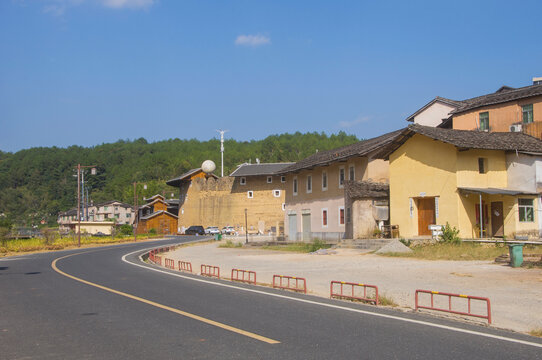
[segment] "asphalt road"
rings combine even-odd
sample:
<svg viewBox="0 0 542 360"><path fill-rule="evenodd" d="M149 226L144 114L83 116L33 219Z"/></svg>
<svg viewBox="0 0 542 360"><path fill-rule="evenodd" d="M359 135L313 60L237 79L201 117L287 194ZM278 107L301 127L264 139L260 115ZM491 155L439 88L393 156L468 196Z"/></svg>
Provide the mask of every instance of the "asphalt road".
<svg viewBox="0 0 542 360"><path fill-rule="evenodd" d="M144 249L193 239L186 238L31 255L0 259L0 359L137 359L142 358L165 359L475 359L542 359L542 340L524 335L417 314L401 312L258 287L233 284L227 281L215 281L169 271L139 262L138 257ZM55 258L58 272L52 267Z"/></svg>

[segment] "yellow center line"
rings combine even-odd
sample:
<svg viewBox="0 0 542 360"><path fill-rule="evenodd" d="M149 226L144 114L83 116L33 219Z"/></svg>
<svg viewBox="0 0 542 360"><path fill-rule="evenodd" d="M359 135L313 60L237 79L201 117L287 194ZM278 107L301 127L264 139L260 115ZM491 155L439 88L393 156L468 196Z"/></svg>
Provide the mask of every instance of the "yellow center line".
<svg viewBox="0 0 542 360"><path fill-rule="evenodd" d="M55 259L51 264L53 270L62 275L85 284L125 297L162 309L211 325L223 329L261 341L270 344L277 344L281 342L250 332L212 320L193 314L168 306L149 300L113 289L79 278L64 272L57 267L57 262L62 259L73 256L78 254L71 254Z"/></svg>

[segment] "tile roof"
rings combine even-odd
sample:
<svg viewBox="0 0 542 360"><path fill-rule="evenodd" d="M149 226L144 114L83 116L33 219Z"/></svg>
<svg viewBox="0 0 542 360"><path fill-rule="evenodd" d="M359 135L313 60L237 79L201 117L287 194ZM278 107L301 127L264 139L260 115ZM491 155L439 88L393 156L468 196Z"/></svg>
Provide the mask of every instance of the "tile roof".
<svg viewBox="0 0 542 360"><path fill-rule="evenodd" d="M281 173L288 173L313 168L317 166L325 166L338 161L344 161L352 157L361 156L369 156L374 152L393 141L396 137L402 133L402 130L398 130L380 136L335 149L319 152L299 161L292 165L282 170Z"/></svg>
<svg viewBox="0 0 542 360"><path fill-rule="evenodd" d="M178 216L175 215L169 212L163 210L159 210L159 211L151 213L152 214L146 215L148 216L141 217L141 220L147 220L156 216L162 214L168 215L178 219Z"/></svg>
<svg viewBox="0 0 542 360"><path fill-rule="evenodd" d="M178 187L184 180L197 172L201 170L201 168L194 168L196 169L192 169L173 179L171 179L167 181L166 182L167 185Z"/></svg>
<svg viewBox="0 0 542 360"><path fill-rule="evenodd" d="M345 183L345 192L348 197L353 199L370 198L384 198L389 196L389 184L366 181L358 181L347 180Z"/></svg>
<svg viewBox="0 0 542 360"><path fill-rule="evenodd" d="M542 154L542 141L531 136L518 132L490 132L467 130L458 130L432 127L413 124L402 130L400 135L395 138L394 141L380 151L377 155L386 158L408 140L412 135L418 134L446 143L453 145L461 149L478 149L493 150L514 151L538 154Z"/></svg>
<svg viewBox="0 0 542 360"><path fill-rule="evenodd" d="M512 88L507 86L503 86L494 93L484 95L461 101L462 105L452 112L452 114L458 114L470 110L485 106L497 104L535 96L542 95L542 85L531 85L519 88Z"/></svg>
<svg viewBox="0 0 542 360"><path fill-rule="evenodd" d="M295 163L289 162L291 163L271 163L249 164L245 163L238 166L238 168L229 175L232 177L248 176L267 175L275 175L280 172L285 168L294 164Z"/></svg>

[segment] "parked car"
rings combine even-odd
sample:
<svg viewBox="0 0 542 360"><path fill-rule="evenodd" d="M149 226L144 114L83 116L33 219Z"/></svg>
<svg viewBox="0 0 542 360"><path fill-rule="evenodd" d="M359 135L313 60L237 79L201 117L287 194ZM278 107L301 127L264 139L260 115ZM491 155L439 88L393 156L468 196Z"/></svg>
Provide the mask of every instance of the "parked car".
<svg viewBox="0 0 542 360"><path fill-rule="evenodd" d="M190 226L189 228L185 230L185 235L205 235L205 231L203 227L204 226Z"/></svg>
<svg viewBox="0 0 542 360"><path fill-rule="evenodd" d="M222 234L229 235L233 235L235 232L235 228L234 230L233 226L226 226L222 228Z"/></svg>
<svg viewBox="0 0 542 360"><path fill-rule="evenodd" d="M206 228L205 231L206 234L219 234L220 232L219 228L215 226L210 226Z"/></svg>

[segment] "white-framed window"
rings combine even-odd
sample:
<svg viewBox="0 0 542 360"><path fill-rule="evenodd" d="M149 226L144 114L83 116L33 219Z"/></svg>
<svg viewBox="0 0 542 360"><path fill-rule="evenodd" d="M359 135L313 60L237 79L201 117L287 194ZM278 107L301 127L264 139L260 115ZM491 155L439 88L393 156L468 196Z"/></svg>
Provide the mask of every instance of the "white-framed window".
<svg viewBox="0 0 542 360"><path fill-rule="evenodd" d="M253 198L254 196L253 191L247 191L247 197L249 198Z"/></svg>
<svg viewBox="0 0 542 360"><path fill-rule="evenodd" d="M349 180L355 180L355 167L354 165L350 165L349 168Z"/></svg>
<svg viewBox="0 0 542 360"><path fill-rule="evenodd" d="M272 183L272 176L267 176L267 183Z"/></svg>
<svg viewBox="0 0 542 360"><path fill-rule="evenodd" d="M328 182L327 173L328 172L324 171L322 173L322 191L327 191L328 187Z"/></svg>
<svg viewBox="0 0 542 360"><path fill-rule="evenodd" d="M344 187L345 175L345 167L343 166L342 165L339 169L339 188L343 188Z"/></svg>
<svg viewBox="0 0 542 360"><path fill-rule="evenodd" d="M246 185L246 177L240 177L240 185Z"/></svg>
<svg viewBox="0 0 542 360"><path fill-rule="evenodd" d="M327 208L323 208L322 211L322 227L328 227L328 210Z"/></svg>
<svg viewBox="0 0 542 360"><path fill-rule="evenodd" d="M296 175L293 179L293 194L294 196L298 194L298 180Z"/></svg>
<svg viewBox="0 0 542 360"><path fill-rule="evenodd" d="M534 222L534 203L533 199L518 199L519 221L522 222Z"/></svg>
<svg viewBox="0 0 542 360"><path fill-rule="evenodd" d="M312 193L312 175L307 175L306 184L306 192L308 193Z"/></svg>
<svg viewBox="0 0 542 360"><path fill-rule="evenodd" d="M345 211L344 206L340 206L338 209L338 220L339 225L344 225L345 223Z"/></svg>
<svg viewBox="0 0 542 360"><path fill-rule="evenodd" d="M273 190L273 196L278 198L279 197L281 196L281 190Z"/></svg>
<svg viewBox="0 0 542 360"><path fill-rule="evenodd" d="M281 183L285 183L286 181L286 176L281 176Z"/></svg>
<svg viewBox="0 0 542 360"><path fill-rule="evenodd" d="M282 203L282 210L285 211L286 207L285 208L285 203Z"/></svg>

